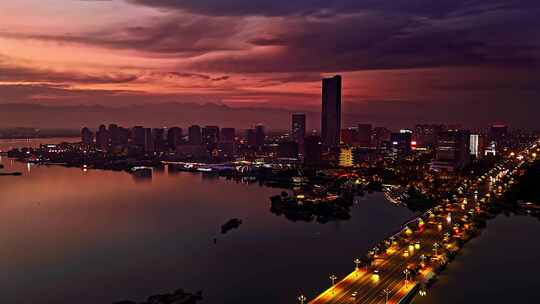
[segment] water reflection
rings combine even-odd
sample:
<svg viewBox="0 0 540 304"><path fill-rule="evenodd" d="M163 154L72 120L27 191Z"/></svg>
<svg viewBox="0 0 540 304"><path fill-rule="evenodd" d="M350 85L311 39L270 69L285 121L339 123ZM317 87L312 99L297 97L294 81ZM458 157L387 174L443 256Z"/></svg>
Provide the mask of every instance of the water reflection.
<svg viewBox="0 0 540 304"><path fill-rule="evenodd" d="M441 275L432 288L428 290L426 297L417 297L412 303L417 304L450 304L473 303L540 303L540 295L534 291L540 289L540 282L537 278L540 271L540 262L538 255L540 244L531 240L540 234L540 224L536 218L529 216L508 216L500 215L494 219L489 221L487 229L483 231L481 236L468 243L457 257Z"/></svg>
<svg viewBox="0 0 540 304"><path fill-rule="evenodd" d="M34 166L27 172L27 165L2 158L7 170L25 171L25 176L18 178L0 178L0 270L0 293L3 304L20 303L22 294L26 302L34 304L109 303L124 299L142 300L150 295L182 288L192 291L203 290L206 303L212 304L253 302L269 304L294 302L300 289L310 298L327 286L327 274L332 273L342 276L350 271L351 258L369 248L412 216L411 212L388 203L378 194L367 197L351 208L352 220L338 224L320 225L287 221L270 213L270 196L281 193L282 189L270 188L230 181L214 176L189 173L168 174L166 169L153 171L151 179L139 179L128 173L74 168ZM221 236L221 225L234 218L243 219L242 229L234 229ZM263 267L245 267L263 263Z"/></svg>

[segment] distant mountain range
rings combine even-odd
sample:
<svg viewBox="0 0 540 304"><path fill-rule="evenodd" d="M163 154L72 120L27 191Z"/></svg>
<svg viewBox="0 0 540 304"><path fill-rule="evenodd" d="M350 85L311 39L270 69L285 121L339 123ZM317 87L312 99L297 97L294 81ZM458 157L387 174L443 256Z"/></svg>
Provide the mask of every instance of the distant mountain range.
<svg viewBox="0 0 540 304"><path fill-rule="evenodd" d="M224 105L209 103L205 104L187 103L161 103L157 104L136 105L121 107L109 107L101 105L89 105L57 106L34 104L0 104L0 127L16 127L21 126L39 128L73 128L77 129L83 126L88 126L94 128L101 124L116 123L123 126L130 127L136 125L142 125L152 127L175 126L187 127L193 124L206 125L217 125L221 127L234 127L240 129L246 129L260 122L270 129L288 130L290 124L291 114L299 111L269 108L235 108ZM301 111L307 115L308 129L318 129L320 122L320 113L312 111ZM345 115L344 120L354 125L362 120L354 122L358 115Z"/></svg>
<svg viewBox="0 0 540 304"><path fill-rule="evenodd" d="M187 127L193 124L203 125L217 125L221 127L234 127L238 129L247 129L260 122L272 130L288 130L290 126L291 114L298 112L306 113L307 119L307 130L320 128L320 112L315 109L306 111L297 111L293 109L257 107L233 107L221 104L211 103L202 104L169 102L169 103L142 104L118 107L99 105L54 105L32 104L0 104L0 128L22 127L76 129L86 126L95 128L101 124L115 123L127 127L138 125L153 127L176 126ZM344 103L342 124L344 128L357 125L359 123L370 123L376 126L383 126L395 129L411 127L418 123L437 123L460 124L465 127L483 129L494 122L507 123L501 117L521 117L520 123L524 125L535 125L531 117L524 117L511 109L507 109L495 118L483 115L488 105L484 103L476 104L457 102L452 104L422 103L403 101L374 101L359 103ZM521 127L516 124L510 126Z"/></svg>

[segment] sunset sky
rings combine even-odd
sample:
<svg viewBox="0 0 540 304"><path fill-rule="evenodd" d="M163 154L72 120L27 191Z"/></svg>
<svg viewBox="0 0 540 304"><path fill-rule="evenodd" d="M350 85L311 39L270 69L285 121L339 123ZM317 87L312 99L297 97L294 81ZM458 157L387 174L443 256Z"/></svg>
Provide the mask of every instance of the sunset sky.
<svg viewBox="0 0 540 304"><path fill-rule="evenodd" d="M0 103L37 103L58 105L98 104L118 106L136 103L181 102L214 102L236 107L250 106L299 109L317 109L320 103L320 77L340 72L344 77L344 101L346 110L353 112L372 106L398 110L410 104L423 104L461 111L468 105L480 114L488 106L495 120L514 122L533 110L540 110L540 1L535 0L247 0L19 0L0 3Z"/></svg>

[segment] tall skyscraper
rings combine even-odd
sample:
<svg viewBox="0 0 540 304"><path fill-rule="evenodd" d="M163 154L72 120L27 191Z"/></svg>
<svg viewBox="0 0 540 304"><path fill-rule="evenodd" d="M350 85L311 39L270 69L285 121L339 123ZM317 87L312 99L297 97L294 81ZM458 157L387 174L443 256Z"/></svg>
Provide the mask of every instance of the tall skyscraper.
<svg viewBox="0 0 540 304"><path fill-rule="evenodd" d="M305 137L306 135L306 115L304 114L292 114L292 118L291 135L292 140L300 146L303 146Z"/></svg>
<svg viewBox="0 0 540 304"><path fill-rule="evenodd" d="M173 127L168 129L167 138L167 142L169 149L174 150L175 150L177 146L181 144L183 134L182 133L182 129L178 127Z"/></svg>
<svg viewBox="0 0 540 304"><path fill-rule="evenodd" d="M221 129L220 142L225 143L231 143L235 141L235 138L236 132L235 128L223 128Z"/></svg>
<svg viewBox="0 0 540 304"><path fill-rule="evenodd" d="M154 151L159 152L164 151L165 149L165 129L163 128L156 128L152 129L152 138L154 145Z"/></svg>
<svg viewBox="0 0 540 304"><path fill-rule="evenodd" d="M372 137L373 129L371 124L358 124L358 131L357 135L358 145L361 147L371 147L372 141Z"/></svg>
<svg viewBox="0 0 540 304"><path fill-rule="evenodd" d="M342 129L341 132L340 136L340 140L343 144L351 146L354 146L358 144L358 130L355 128L348 128L346 129Z"/></svg>
<svg viewBox="0 0 540 304"><path fill-rule="evenodd" d="M92 145L94 140L94 136L92 132L89 128L85 127L81 130L81 138L82 144L88 146Z"/></svg>
<svg viewBox="0 0 540 304"><path fill-rule="evenodd" d="M411 145L412 143L412 132L408 130L400 130L400 132L398 133L391 133L390 139L392 146L392 151L396 157L406 155L410 153L412 149Z"/></svg>
<svg viewBox="0 0 540 304"><path fill-rule="evenodd" d="M206 144L215 144L219 142L219 127L217 126L205 126L202 130L202 135L203 143Z"/></svg>
<svg viewBox="0 0 540 304"><path fill-rule="evenodd" d="M471 134L470 137L470 154L476 156L474 157L479 157L480 155L480 135L476 134Z"/></svg>
<svg viewBox="0 0 540 304"><path fill-rule="evenodd" d="M413 140L416 141L418 148L433 149L437 146L437 142L439 134L447 129L444 125L426 124L417 124L415 128L413 136Z"/></svg>
<svg viewBox="0 0 540 304"><path fill-rule="evenodd" d="M470 142L471 138L470 131L462 130L453 130L451 131L441 132L439 135L436 151L436 155L431 164L431 169L437 171L443 170L452 171L456 169L462 169L470 163Z"/></svg>
<svg viewBox="0 0 540 304"><path fill-rule="evenodd" d="M109 124L108 129L110 136L111 143L113 146L119 144L120 135L120 131L118 125L114 124Z"/></svg>
<svg viewBox="0 0 540 304"><path fill-rule="evenodd" d="M196 125L192 125L194 126L189 127L188 132L188 136L189 144L192 145L201 145L202 143L201 129L200 126Z"/></svg>
<svg viewBox="0 0 540 304"><path fill-rule="evenodd" d="M144 151L147 152L154 152L155 145L153 140L154 138L151 128L145 128L143 129L144 135Z"/></svg>
<svg viewBox="0 0 540 304"><path fill-rule="evenodd" d="M321 165L322 161L322 145L321 138L317 136L308 136L305 140L305 147L304 164L307 166L316 166Z"/></svg>
<svg viewBox="0 0 540 304"><path fill-rule="evenodd" d="M246 139L248 146L253 147L255 147L257 144L256 136L255 131L254 129L247 129L246 132Z"/></svg>
<svg viewBox="0 0 540 304"><path fill-rule="evenodd" d="M341 98L342 78L339 74L331 78L326 78L322 80L322 109L321 132L323 145L327 147L334 147L338 146L340 142L341 120Z"/></svg>
<svg viewBox="0 0 540 304"><path fill-rule="evenodd" d="M220 132L220 142L218 146L220 151L223 156L228 157L229 157L233 156L236 152L236 144L235 142L236 132L235 128L222 128Z"/></svg>
<svg viewBox="0 0 540 304"><path fill-rule="evenodd" d="M491 125L489 132L489 139L490 141L494 141L496 142L498 146L505 144L506 139L508 131L508 126L506 125L501 124Z"/></svg>
<svg viewBox="0 0 540 304"><path fill-rule="evenodd" d="M385 144L386 143L391 141L391 133L392 133L389 129L382 127L375 127L373 131L373 143L374 147L378 148L382 148Z"/></svg>
<svg viewBox="0 0 540 304"><path fill-rule="evenodd" d="M264 125L258 124L255 128L255 132L256 146L259 148L264 146L265 141L266 137Z"/></svg>
<svg viewBox="0 0 540 304"><path fill-rule="evenodd" d="M99 149L104 150L108 150L109 146L110 138L110 134L105 125L101 125L96 133L96 145Z"/></svg>
<svg viewBox="0 0 540 304"><path fill-rule="evenodd" d="M143 126L134 126L132 130L132 140L133 144L141 148L144 148L145 144L145 130Z"/></svg>

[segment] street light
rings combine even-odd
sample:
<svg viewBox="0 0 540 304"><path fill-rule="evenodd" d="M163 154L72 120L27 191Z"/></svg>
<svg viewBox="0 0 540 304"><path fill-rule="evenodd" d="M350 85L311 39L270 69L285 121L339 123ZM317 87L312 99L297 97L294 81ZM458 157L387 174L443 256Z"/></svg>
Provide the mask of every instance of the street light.
<svg viewBox="0 0 540 304"><path fill-rule="evenodd" d="M353 262L355 263L355 267L357 267L354 269L358 270L359 268L359 264L361 263L360 259L356 258Z"/></svg>
<svg viewBox="0 0 540 304"><path fill-rule="evenodd" d="M403 272L405 275L405 281L408 282L409 280L409 276L411 273L409 269L408 268L403 271Z"/></svg>
<svg viewBox="0 0 540 304"><path fill-rule="evenodd" d="M439 254L438 253L438 249L440 245L437 243L436 242L433 246L433 250L435 251L435 255Z"/></svg>
<svg viewBox="0 0 540 304"><path fill-rule="evenodd" d="M332 282L332 286L335 285L335 280L337 280L337 276L335 275L330 275L329 278Z"/></svg>
<svg viewBox="0 0 540 304"><path fill-rule="evenodd" d="M422 266L423 265L425 265L425 260L428 258L423 254L419 257L421 261Z"/></svg>
<svg viewBox="0 0 540 304"><path fill-rule="evenodd" d="M302 294L298 297L298 301L299 299L300 304L304 304L304 302L308 299Z"/></svg>
<svg viewBox="0 0 540 304"><path fill-rule="evenodd" d="M384 288L386 289L383 289L382 294L383 292L383 296L385 296L385 304L387 304L389 300L389 296L391 292L388 288Z"/></svg>

